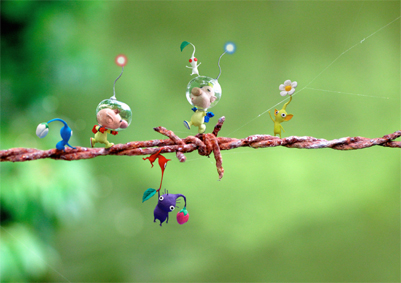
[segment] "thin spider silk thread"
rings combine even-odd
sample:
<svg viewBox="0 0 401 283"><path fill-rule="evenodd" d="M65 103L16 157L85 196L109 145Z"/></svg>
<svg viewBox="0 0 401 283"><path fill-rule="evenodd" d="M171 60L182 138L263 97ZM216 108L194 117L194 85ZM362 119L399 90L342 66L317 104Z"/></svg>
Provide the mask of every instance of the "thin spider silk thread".
<svg viewBox="0 0 401 283"><path fill-rule="evenodd" d="M241 126L235 130L226 135L229 136L233 133L244 127L258 118L270 110L274 108L286 100L288 99L286 98L269 108L245 124ZM304 90L307 87L304 87L297 92L292 95L293 96L294 96Z"/></svg>
<svg viewBox="0 0 401 283"><path fill-rule="evenodd" d="M315 77L304 87L300 90L292 95L293 96L308 88L309 85L313 82L319 77L328 69L341 57L348 52L360 44L361 44L367 39L371 37L396 21L400 19L400 16L390 22L377 30L371 34L361 40L360 41L344 51L329 64ZM287 98L269 108L257 116L235 130L226 135L229 136L233 133L244 127L264 114L278 105L285 101ZM366 95L360 95L363 96L368 96ZM326 90L322 90L320 91L324 91ZM327 91L330 92L332 91Z"/></svg>
<svg viewBox="0 0 401 283"><path fill-rule="evenodd" d="M322 71L313 79L303 88L309 87L308 86L322 74L341 57L348 52L354 48L358 45L363 43L365 40L369 38L375 34L388 26L397 20L401 18L399 17L398 17L392 21L379 29L373 33L368 36L364 38L359 42L355 44L343 52L336 58Z"/></svg>
<svg viewBox="0 0 401 283"><path fill-rule="evenodd" d="M352 33L354 29L355 23L356 23L358 18L363 6L364 2L363 1L360 7L356 17L355 18L354 22L351 29L346 41L346 43L344 45L344 49L345 49L347 45Z"/></svg>
<svg viewBox="0 0 401 283"><path fill-rule="evenodd" d="M375 98L387 99L391 99L389 97L377 96L361 94L352 93L337 91L328 90L320 89L311 88L307 87L306 89L311 90L322 91L326 92L330 92L342 94L354 95L359 96Z"/></svg>

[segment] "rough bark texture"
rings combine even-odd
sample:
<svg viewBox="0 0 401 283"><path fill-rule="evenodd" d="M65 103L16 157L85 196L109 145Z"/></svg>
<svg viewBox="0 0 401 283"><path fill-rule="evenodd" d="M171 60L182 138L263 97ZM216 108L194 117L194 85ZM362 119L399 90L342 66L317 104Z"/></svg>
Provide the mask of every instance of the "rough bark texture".
<svg viewBox="0 0 401 283"><path fill-rule="evenodd" d="M184 154L196 150L203 156L208 156L213 152L216 162L217 171L220 179L223 177L224 171L222 164L221 150L228 150L240 147L247 147L258 148L282 146L290 148L310 149L327 148L331 148L337 150L349 150L360 149L378 145L384 147L401 148L401 141L392 141L401 136L401 130L385 136L371 139L362 137L346 137L329 141L328 140L305 136L301 137L293 136L281 139L278 137L267 135L254 135L241 139L222 137L217 137L226 117L222 116L219 120L212 133L200 134L182 139L177 136L171 131L163 127L154 128L154 130L170 139L166 139L143 141L135 141L124 144L117 144L108 149L102 148L95 148L77 147L76 149L66 148L64 152L56 149L45 150L41 150L30 148L15 148L0 151L0 161L20 162L48 158L60 160L76 160L93 158L98 156L113 155L126 155L130 156L141 155L150 155L155 153L162 147L161 153L166 153L175 152L177 157L180 162L185 162L186 158Z"/></svg>

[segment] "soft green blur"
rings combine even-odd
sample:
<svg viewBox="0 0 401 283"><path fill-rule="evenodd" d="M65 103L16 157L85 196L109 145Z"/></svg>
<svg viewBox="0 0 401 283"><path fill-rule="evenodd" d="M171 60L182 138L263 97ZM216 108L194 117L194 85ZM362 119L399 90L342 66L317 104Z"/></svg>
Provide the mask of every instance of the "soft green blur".
<svg viewBox="0 0 401 283"><path fill-rule="evenodd" d="M185 40L195 44L200 75L215 77L219 74L217 61L227 40L235 42L237 49L233 55L224 55L221 60L222 72L219 82L222 88L222 99L212 110L216 115L206 127L210 133L219 117L225 116L226 120L219 135L240 138L256 134L273 134L273 124L267 112L284 106L278 88L287 79L298 82L297 90L286 111L294 115L291 121L283 123L283 136L312 136L329 140L347 136L380 137L400 129L400 18L400 5L398 1L67 1L2 1L1 80L1 149L16 147L54 148L59 139L59 125L52 123L47 138L39 139L35 134L36 125L57 117L65 119L74 132L70 145L90 147L91 130L96 121L95 110L99 102L113 95L113 83L122 70L113 61L118 54L124 54L129 58L123 74L116 84L116 98L132 107L132 124L116 136L109 136L109 141L116 143L164 138L152 129L161 125L183 137L196 134L196 128L187 131L181 123L192 116L191 106L185 96L186 85L191 79L188 60L192 53L191 45L180 51L180 43ZM27 210L34 215L17 217L24 208L17 205L8 212L17 214L12 224L2 224L2 244L10 238L19 244L29 233L38 253L21 244L16 259L25 253L33 258L24 260L24 268L14 271L12 252L4 251L3 273L18 274L10 279L82 282L178 282L222 281L309 282L394 282L400 279L400 150L380 147L345 152L328 149L302 150L277 147L261 149L242 148L223 152L224 178L219 182L214 159L200 156L195 152L186 154L186 163L179 163L174 154L164 154L171 159L164 174L163 189L186 195L189 220L184 226L177 223L173 211L168 224L153 224L153 210L157 202L155 197L141 204L142 194L148 188L158 188L161 174L158 164L153 167L140 157L110 156L71 162L48 160L1 164L1 205L11 196L27 193L14 203L41 201L39 207L52 207L48 197L33 197L51 175L64 185L44 186L54 197L54 206L45 218L38 218L35 210ZM52 235L51 240L33 219L46 219ZM4 20L14 24L15 32L5 32ZM71 202L65 201L64 194L72 195ZM35 260L32 253L46 263Z"/></svg>

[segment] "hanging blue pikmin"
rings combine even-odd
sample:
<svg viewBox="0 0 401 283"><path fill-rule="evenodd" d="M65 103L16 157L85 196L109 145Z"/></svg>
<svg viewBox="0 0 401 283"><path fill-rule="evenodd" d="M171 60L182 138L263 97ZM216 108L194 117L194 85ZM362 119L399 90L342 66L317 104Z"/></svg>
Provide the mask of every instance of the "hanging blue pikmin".
<svg viewBox="0 0 401 283"><path fill-rule="evenodd" d="M50 120L47 122L42 123L38 125L36 131L36 135L40 138L44 138L47 134L49 130L49 126L48 124L55 121L59 121L63 123L65 125L61 128L60 133L62 140L57 143L56 145L56 149L59 150L65 150L65 146L69 146L70 148L77 149L69 144L69 140L73 133L72 131L65 121L59 118L55 118L55 119Z"/></svg>
<svg viewBox="0 0 401 283"><path fill-rule="evenodd" d="M164 195L160 195L160 191L158 189L158 202L154 210L154 222L156 222L156 219L160 221L160 226L162 226L162 224L165 220L167 224L168 223L169 217L169 213L173 211L175 209L177 202L177 198L181 197L184 198L185 203L184 207L177 215L177 222L182 225L188 221L189 215L186 209L186 198L184 195L180 194L170 194L166 190ZM181 214L185 214L186 215L181 216Z"/></svg>
<svg viewBox="0 0 401 283"><path fill-rule="evenodd" d="M185 201L185 205L183 209L177 214L177 221L179 224L183 224L187 222L189 217L188 211L186 209L186 197L181 194L170 194L166 190L164 195L160 195L160 189L161 189L164 172L167 165L167 162L171 160L166 158L160 154L162 147L159 151L152 155L142 159L145 160L149 160L153 168L153 164L158 158L158 162L162 172L161 180L159 189L150 188L145 191L142 198L142 202L147 201L157 193L158 193L158 202L154 211L154 221L155 223L157 218L160 222L160 227L165 220L168 224L169 213L175 209L177 202L177 198L183 197Z"/></svg>

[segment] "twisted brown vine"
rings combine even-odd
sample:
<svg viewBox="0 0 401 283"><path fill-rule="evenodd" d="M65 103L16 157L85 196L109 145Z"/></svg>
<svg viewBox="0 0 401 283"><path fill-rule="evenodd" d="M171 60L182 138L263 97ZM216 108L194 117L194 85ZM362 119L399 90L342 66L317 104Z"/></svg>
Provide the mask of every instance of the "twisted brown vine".
<svg viewBox="0 0 401 283"><path fill-rule="evenodd" d="M41 150L30 148L15 148L0 151L0 161L20 162L48 158L54 159L71 160L90 159L98 156L111 155L127 155L131 156L140 155L150 155L155 153L162 147L161 153L165 153L176 152L176 155L180 162L184 162L186 158L184 154L196 150L203 156L208 156L213 152L216 162L217 171L220 179L223 177L224 171L222 164L221 150L228 150L240 147L262 148L267 147L284 146L290 148L316 149L319 148L331 148L337 150L345 150L360 149L378 145L386 147L401 148L401 141L392 141L401 136L401 130L385 136L371 139L363 137L346 137L329 141L306 136L302 137L292 136L281 139L278 137L267 135L254 135L241 139L222 137L217 136L225 120L224 116L219 119L212 133L200 134L182 139L177 136L171 131L163 127L154 128L154 130L170 138L161 140L135 141L124 144L117 144L108 149L102 148L95 148L77 147L76 149L66 148L64 152L56 149L45 150Z"/></svg>

